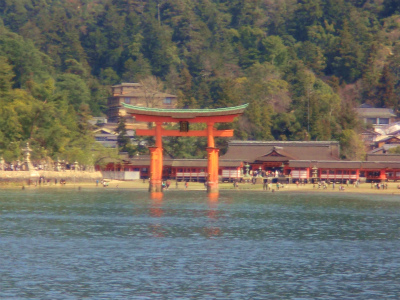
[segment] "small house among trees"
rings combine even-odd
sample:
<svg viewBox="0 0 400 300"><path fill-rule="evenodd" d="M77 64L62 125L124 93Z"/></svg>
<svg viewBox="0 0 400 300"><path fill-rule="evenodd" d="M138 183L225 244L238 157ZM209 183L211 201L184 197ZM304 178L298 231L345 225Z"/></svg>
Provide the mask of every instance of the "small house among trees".
<svg viewBox="0 0 400 300"><path fill-rule="evenodd" d="M175 108L177 104L177 96L159 91L161 87L154 78L154 80L148 80L137 83L121 83L121 84L112 86L112 95L108 101L108 108L107 112L108 122L114 123L118 122L119 117L124 117L126 114L124 109L120 103L124 103L137 106L161 108ZM126 123L131 123L129 119Z"/></svg>
<svg viewBox="0 0 400 300"><path fill-rule="evenodd" d="M369 123L373 125L374 127L388 125L394 122L395 122L396 115L392 109L388 108L375 108L367 104L364 104L357 108L357 112L359 116L364 122L365 123Z"/></svg>

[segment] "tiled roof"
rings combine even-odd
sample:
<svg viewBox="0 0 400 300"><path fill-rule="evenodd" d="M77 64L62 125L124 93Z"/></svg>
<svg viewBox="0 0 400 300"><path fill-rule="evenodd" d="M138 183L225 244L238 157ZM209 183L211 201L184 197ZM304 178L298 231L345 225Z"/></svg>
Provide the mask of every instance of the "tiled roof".
<svg viewBox="0 0 400 300"><path fill-rule="evenodd" d="M164 156L163 161L163 166L184 167L202 167L207 168L208 163L207 159L174 159L168 156ZM139 155L129 158L128 154L120 158L126 164L130 164L138 166L150 166L150 155ZM240 167L243 161L239 160L229 160L219 159L219 167ZM108 161L113 161L113 158Z"/></svg>
<svg viewBox="0 0 400 300"><path fill-rule="evenodd" d="M146 92L139 90L135 91L131 91L123 94L114 95L113 97L125 98L129 98L129 97L133 98L137 97L142 98L147 98L145 97L152 98L177 98L177 96L175 95L159 92L152 93Z"/></svg>
<svg viewBox="0 0 400 300"><path fill-rule="evenodd" d="M173 159L172 162L171 166L174 167L202 167L207 168L208 164L208 163L207 159ZM242 162L237 160L219 160L219 166L222 167L240 167L240 166Z"/></svg>
<svg viewBox="0 0 400 300"><path fill-rule="evenodd" d="M139 83L122 83L117 85L112 86L113 88L120 87L140 87L143 85Z"/></svg>
<svg viewBox="0 0 400 300"><path fill-rule="evenodd" d="M328 168L326 169L333 168L354 169L358 169L362 166L360 161L322 161L302 160L292 160L294 161L289 161L288 167L299 168L311 168L315 167L320 168Z"/></svg>
<svg viewBox="0 0 400 300"><path fill-rule="evenodd" d="M382 147L376 148L370 151L368 154L375 154L379 152L383 152L387 151L392 148L395 148L399 146L399 144L384 144Z"/></svg>
<svg viewBox="0 0 400 300"><path fill-rule="evenodd" d="M374 117L386 117L384 118L396 117L396 114L394 114L393 110L388 108L357 108L356 110L359 116L362 117L368 118L369 117L373 118Z"/></svg>
<svg viewBox="0 0 400 300"><path fill-rule="evenodd" d="M369 161L373 161L390 162L400 162L400 154L367 154L366 160Z"/></svg>
<svg viewBox="0 0 400 300"><path fill-rule="evenodd" d="M207 168L207 165L208 163L206 159L174 159L172 162L172 167L202 167Z"/></svg>
<svg viewBox="0 0 400 300"><path fill-rule="evenodd" d="M315 141L317 142L300 142L292 141L288 142L274 141L265 142L251 141L230 141L227 153L220 158L227 159L240 159L247 162L251 162L262 159L265 161L283 161L276 156L265 156L270 153L275 147L276 151L286 157L286 160L298 159L301 160L339 160L339 143L331 141L323 142ZM276 147L280 147L282 149L277 149Z"/></svg>
<svg viewBox="0 0 400 300"><path fill-rule="evenodd" d="M400 161L396 162L382 161L316 161L298 160L296 161L289 161L288 166L294 168L310 168L317 167L319 170L320 168L327 169L358 169L362 170L375 169L382 169L389 168L387 169L396 168L400 168Z"/></svg>

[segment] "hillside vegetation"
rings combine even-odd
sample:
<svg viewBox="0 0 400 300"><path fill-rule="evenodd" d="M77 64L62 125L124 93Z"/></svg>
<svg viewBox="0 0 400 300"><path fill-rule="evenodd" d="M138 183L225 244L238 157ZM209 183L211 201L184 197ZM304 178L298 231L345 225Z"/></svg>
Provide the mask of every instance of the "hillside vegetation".
<svg viewBox="0 0 400 300"><path fill-rule="evenodd" d="M362 157L363 151L357 132L361 129L353 108L365 102L378 107L391 107L398 113L400 89L400 2L396 0L163 0L156 1L122 0L4 0L0 4L0 152L8 160L20 158L22 147L30 140L34 158L56 157L83 162L89 161L88 150L93 147L93 137L87 122L90 117L104 115L111 85L123 82L137 82L154 76L162 82L163 89L179 96L179 107L198 108L215 108L250 103L245 116L232 125L237 139L262 140L340 140L344 157L355 159ZM204 153L197 149L206 142L200 139L171 139L165 142L166 151L183 156L201 157Z"/></svg>

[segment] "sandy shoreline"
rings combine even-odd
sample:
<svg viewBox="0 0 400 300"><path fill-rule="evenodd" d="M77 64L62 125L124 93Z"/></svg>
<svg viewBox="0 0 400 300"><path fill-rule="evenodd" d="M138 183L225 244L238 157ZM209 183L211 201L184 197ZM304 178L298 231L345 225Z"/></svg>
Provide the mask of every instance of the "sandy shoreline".
<svg viewBox="0 0 400 300"><path fill-rule="evenodd" d="M92 182L79 182L81 183L68 182L64 185L54 184L54 182L38 185L28 185L20 183L10 183L0 185L0 189L23 189L27 190L48 189L64 189L68 190L73 189L97 189L101 190L106 189L112 190L116 189L143 190L148 190L148 181L143 182L142 180L128 181L123 181L113 180L109 181L107 187L103 187L99 181L98 186L95 180ZM337 193L346 194L350 193L365 194L388 195L400 195L400 190L396 187L400 184L396 182L388 182L388 189L381 189L371 188L371 184L367 183L362 184L358 187L343 185L344 190L340 191L339 188L340 185L336 184L334 190L331 184L325 190L309 184L296 186L295 184L286 185L278 190L274 184L271 189L276 193ZM219 186L221 191L224 190L249 191L271 193L271 190L263 190L263 185L259 184L254 185L246 183L241 184L236 188L234 188L232 183L221 183ZM188 190L206 191L205 187L203 183L190 182L188 188L186 189L183 183L179 182L177 187L175 181L172 181L169 190L183 191Z"/></svg>

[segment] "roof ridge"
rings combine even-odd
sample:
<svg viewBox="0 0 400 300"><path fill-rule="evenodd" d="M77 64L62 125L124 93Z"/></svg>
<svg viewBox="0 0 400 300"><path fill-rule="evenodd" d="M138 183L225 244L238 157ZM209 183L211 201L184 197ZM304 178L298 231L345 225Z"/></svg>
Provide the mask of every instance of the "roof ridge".
<svg viewBox="0 0 400 300"><path fill-rule="evenodd" d="M278 146L278 148L280 144L284 145L291 144L306 145L311 144L316 145L321 144L319 145L330 144L337 144L340 142L336 141L247 141L233 140L228 143L230 144L240 144L244 145L248 144L261 145L269 145Z"/></svg>
<svg viewBox="0 0 400 300"><path fill-rule="evenodd" d="M179 112L188 113L209 112L220 112L237 110L246 108L249 104L247 103L239 106L229 107L210 109L169 109L153 108L136 106L124 103L121 104L126 108L142 111L155 112L168 112L175 113Z"/></svg>

